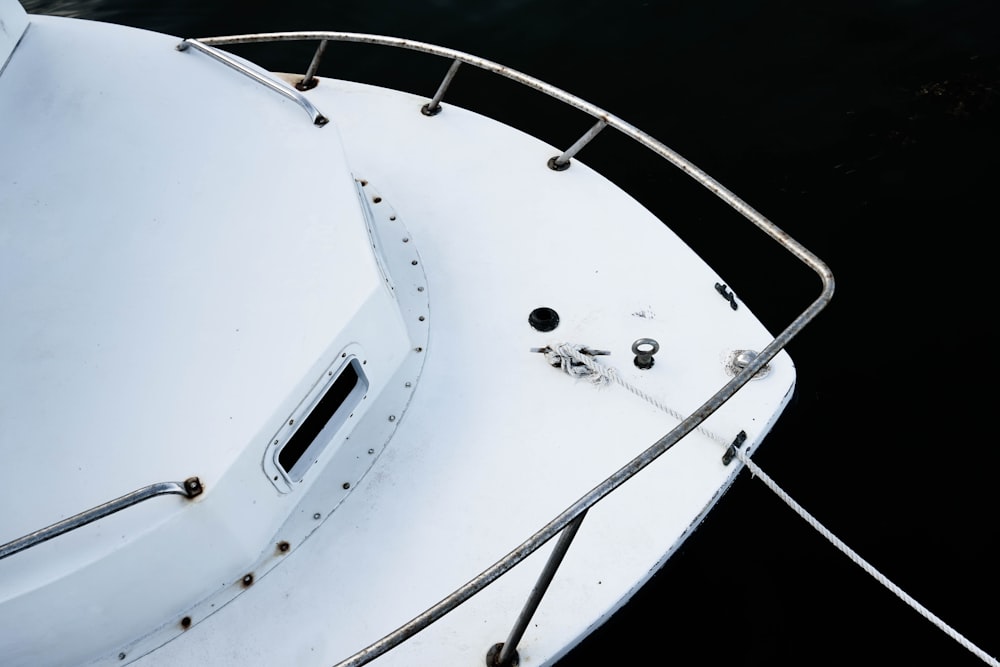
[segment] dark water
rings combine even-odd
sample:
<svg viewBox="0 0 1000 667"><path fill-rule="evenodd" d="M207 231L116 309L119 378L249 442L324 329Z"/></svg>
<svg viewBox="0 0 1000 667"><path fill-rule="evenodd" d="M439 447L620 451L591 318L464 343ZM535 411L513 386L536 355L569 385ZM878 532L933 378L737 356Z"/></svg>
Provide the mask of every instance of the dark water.
<svg viewBox="0 0 1000 667"><path fill-rule="evenodd" d="M806 507L895 582L989 653L1000 654L996 474L999 461L993 416L997 394L996 184L1000 178L1000 5L984 0L701 1L691 2L372 0L363 3L79 1L28 3L30 12L71 14L189 36L295 29L349 30L410 37L477 53L572 91L651 133L712 174L827 262L838 280L833 304L788 347L800 373L796 396L756 459ZM596 664L879 665L970 665L983 664L858 570L745 473L707 521L631 604L561 663L567 667ZM615 137L603 135L579 156L629 187L705 256L774 331L782 327L819 292L818 281L700 191ZM537 100L491 93L474 76L455 83L453 102L493 103L495 115L513 120L563 147L590 125L588 118L553 121ZM431 93L444 68L346 49L328 74L351 78L390 65L381 82ZM302 58L287 67L302 70Z"/></svg>

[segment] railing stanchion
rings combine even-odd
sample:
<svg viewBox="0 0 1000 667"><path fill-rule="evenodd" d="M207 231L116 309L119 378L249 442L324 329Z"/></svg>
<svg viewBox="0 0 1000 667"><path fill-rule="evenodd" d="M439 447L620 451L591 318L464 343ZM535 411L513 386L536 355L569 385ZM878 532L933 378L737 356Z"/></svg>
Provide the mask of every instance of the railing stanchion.
<svg viewBox="0 0 1000 667"><path fill-rule="evenodd" d="M597 135L608 124L606 119L601 118L593 127L560 156L554 157L549 159L548 164L549 168L556 171L562 171L566 169L570 166L570 159L573 157Z"/></svg>
<svg viewBox="0 0 1000 667"><path fill-rule="evenodd" d="M547 562L505 642L498 647L499 655L495 657L493 664L499 667L504 667L510 664L511 659L516 653L516 649L529 623L570 546L587 512L585 509L563 529Z"/></svg>
<svg viewBox="0 0 1000 667"><path fill-rule="evenodd" d="M421 110L424 115L433 116L441 111L440 102L462 62L461 60L455 59L452 63L437 91L431 101L423 106Z"/></svg>
<svg viewBox="0 0 1000 667"><path fill-rule="evenodd" d="M322 39L319 44L304 76L302 80L296 84L296 88L301 91L309 90L316 86L314 78L328 43L328 39Z"/></svg>

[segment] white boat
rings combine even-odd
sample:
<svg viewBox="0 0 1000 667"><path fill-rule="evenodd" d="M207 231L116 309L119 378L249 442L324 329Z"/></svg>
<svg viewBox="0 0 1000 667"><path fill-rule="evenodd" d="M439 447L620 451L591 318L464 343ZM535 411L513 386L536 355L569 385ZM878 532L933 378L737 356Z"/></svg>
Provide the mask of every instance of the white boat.
<svg viewBox="0 0 1000 667"><path fill-rule="evenodd" d="M90 21L26 14L16 0L0 0L0 368L0 433L9 475L0 489L0 649L4 666L175 664L414 665L553 664L628 601L700 523L743 467L732 450L755 451L795 390L795 368L783 347L833 296L833 276L819 259L683 157L612 114L529 76L455 50L391 37L334 32L284 33L194 40ZM580 161L577 152L608 127L639 143L699 181L821 276L822 292L776 336L765 328L733 287L630 194ZM560 149L479 113L446 103L449 82L468 68L480 68L547 94L587 119L575 144ZM334 40L440 55L442 84L427 96L316 75L323 49ZM273 73L220 48L246 42L312 41L319 48L300 74Z"/></svg>

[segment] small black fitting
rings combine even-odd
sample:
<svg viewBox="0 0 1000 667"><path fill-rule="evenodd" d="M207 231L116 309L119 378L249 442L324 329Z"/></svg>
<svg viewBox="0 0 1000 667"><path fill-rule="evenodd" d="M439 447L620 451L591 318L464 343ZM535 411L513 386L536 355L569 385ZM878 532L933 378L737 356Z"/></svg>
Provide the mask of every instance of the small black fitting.
<svg viewBox="0 0 1000 667"><path fill-rule="evenodd" d="M503 664L499 663L499 658L505 643L496 643L489 650L486 657L486 665L489 667L517 667L519 664L519 656L516 650L513 653L507 663Z"/></svg>
<svg viewBox="0 0 1000 667"><path fill-rule="evenodd" d="M318 85L319 81L316 77L313 77L308 80L304 79L299 81L295 84L295 88L300 91L306 91L311 90Z"/></svg>
<svg viewBox="0 0 1000 667"><path fill-rule="evenodd" d="M736 456L736 451L745 443L747 436L746 432L741 430L732 443L727 449L722 458L722 461L724 465L728 466Z"/></svg>
<svg viewBox="0 0 1000 667"><path fill-rule="evenodd" d="M558 313L550 307L540 307L535 309L529 314L528 321L531 326L538 331L547 332L554 330L559 325L560 319Z"/></svg>
<svg viewBox="0 0 1000 667"><path fill-rule="evenodd" d="M203 491L203 487L198 477L190 477L184 481L184 487L188 498L193 498L200 495Z"/></svg>
<svg viewBox="0 0 1000 667"><path fill-rule="evenodd" d="M715 290L724 298L728 301L732 310L737 310L738 306L736 301L734 292L728 289L726 284L716 283L715 286Z"/></svg>
<svg viewBox="0 0 1000 667"><path fill-rule="evenodd" d="M559 156L554 156L547 161L547 165L551 170L556 171L565 171L570 167L571 163L569 160L562 162L559 161Z"/></svg>

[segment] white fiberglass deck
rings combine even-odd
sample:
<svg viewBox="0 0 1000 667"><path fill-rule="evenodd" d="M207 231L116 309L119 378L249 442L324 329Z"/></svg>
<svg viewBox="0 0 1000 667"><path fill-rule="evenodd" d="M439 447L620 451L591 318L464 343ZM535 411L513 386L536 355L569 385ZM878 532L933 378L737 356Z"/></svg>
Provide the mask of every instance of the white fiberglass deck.
<svg viewBox="0 0 1000 667"><path fill-rule="evenodd" d="M397 627L492 564L560 511L675 425L673 420L618 387L600 391L549 368L531 348L566 340L612 351L607 360L677 410L691 411L727 380L723 362L733 349L759 349L771 339L742 308L735 312L713 289L718 278L675 241L666 229L581 164L559 174L544 166L554 149L453 107L430 119L418 112L425 99L358 85L325 81L310 96L343 132L350 163L407 225L428 275L430 340L420 385L394 439L362 483L307 543L233 604L149 658L149 664L173 664L188 655L220 655L255 663L330 664ZM538 664L565 651L653 572L736 471L720 464L721 446L695 434L591 511L519 649L522 665ZM492 643L503 641L548 552L548 546L480 596L375 664L480 664ZM755 440L771 425L766 420L790 394L794 369L783 354L765 379L756 381L707 423L711 429L734 436L742 428ZM640 372L632 365L631 342L653 336L662 346L653 370ZM543 334L528 327L527 314L540 304L554 307L563 319L555 331Z"/></svg>
<svg viewBox="0 0 1000 667"><path fill-rule="evenodd" d="M52 75L81 84L71 94L87 101L104 136L74 137L70 109L47 152L3 134L3 146L21 146L20 159L0 169L0 188L37 187L38 198L17 197L40 225L86 224L52 278L81 289L47 317L78 317L84 337L34 321L15 291L4 291L4 309L22 307L24 317L3 342L20 377L42 371L35 394L4 384L3 455L31 475L4 489L3 505L29 508L2 526L1 542L148 483L199 475L207 488L196 508L213 514L214 540L239 555L213 564L214 545L193 540L189 547L204 567L186 572L223 589L257 573L241 594L162 609L162 627L147 638L115 639L123 618L157 609L158 598L129 595L129 581L156 576L155 555L138 549L129 567L87 570L92 596L77 608L25 592L58 570L77 577L63 544L83 545L82 559L116 550L100 522L35 548L0 563L0 652L25 665L64 664L81 658L69 644L20 646L30 623L51 623L51 637L97 637L107 645L92 656L98 664L121 664L176 636L137 664L330 665L377 640L471 579L676 425L676 421L618 387L599 390L549 367L532 349L564 341L612 352L601 359L674 410L688 415L730 379L726 363L735 350L760 350L772 340L741 301L735 311L714 287L724 281L636 202L579 162L563 173L548 169L545 162L560 151L483 117L448 106L435 118L419 113L426 98L327 79L306 95L332 122L315 128L300 108L198 53L174 51L175 39L107 28L92 42L86 23L38 19L21 46L40 49ZM590 512L519 648L521 666L557 659L629 597L657 568L731 482L739 464L722 465L722 445L695 432ZM307 488L280 497L260 465L268 441L326 362L327 350L358 344L372 358L373 377L393 385L368 404L356 439L394 428L389 444L359 445L358 463L332 459ZM125 239L99 213L117 207L146 211L151 197L187 223L199 272L177 271L185 299L171 300L171 321L216 333L198 363L187 363L175 336L145 322L143 285L102 284L103 267L168 262L149 229ZM375 664L481 665L490 646L504 640L548 553L548 545L468 603ZM352 178L363 179L383 244L415 259L389 267L400 303L426 299L426 310L401 309L410 338L427 340L409 351L398 373L378 377L380 331L358 329L353 339L338 330L345 307L363 310L369 292L355 280L373 267L362 229L334 237L327 223L358 204ZM791 360L780 352L766 376L751 382L705 424L728 439L743 430L754 448L789 398L795 379ZM123 49L132 54L139 105L109 122L83 79L108 73ZM165 63L171 86L192 77L203 86L190 100L147 100L166 89L167 81L138 83L149 63ZM116 515L116 528L166 514L181 537L187 508L173 499ZM113 381L81 361L79 346L104 340L109 331L120 335L107 353ZM0 109L30 126L24 103L3 93L19 76L14 59L0 83ZM188 105L231 119L233 127L174 126ZM653 369L636 369L630 347L638 338L654 338L661 345ZM557 310L561 325L547 334L530 328L527 314L541 305ZM59 197L61 181L99 168L78 202ZM304 541L286 533L274 514L283 502L298 536L317 514L323 525ZM23 345L44 342L52 357L21 355L7 344L13 335ZM246 571L286 539L291 549L258 573ZM127 439L111 425L122 404L131 405ZM232 529L256 524L261 511L274 538ZM223 290L202 302L197 287L201 277ZM14 257L25 242L5 230L1 240ZM232 192L205 200L222 209L199 210L197 193ZM94 420L59 421L64 404ZM126 318L90 310L94 302L120 308ZM62 383L67 362L76 363L75 387ZM158 391L153 406L141 400L146 381ZM335 299L341 287L359 295L360 303ZM164 386L157 379L180 371L185 381ZM123 141L110 155L97 147L106 140ZM137 371L135 364L153 359L161 370ZM54 389L56 405L45 404L44 386ZM212 267L239 278L218 281ZM219 84L230 93L220 100L211 90Z"/></svg>

